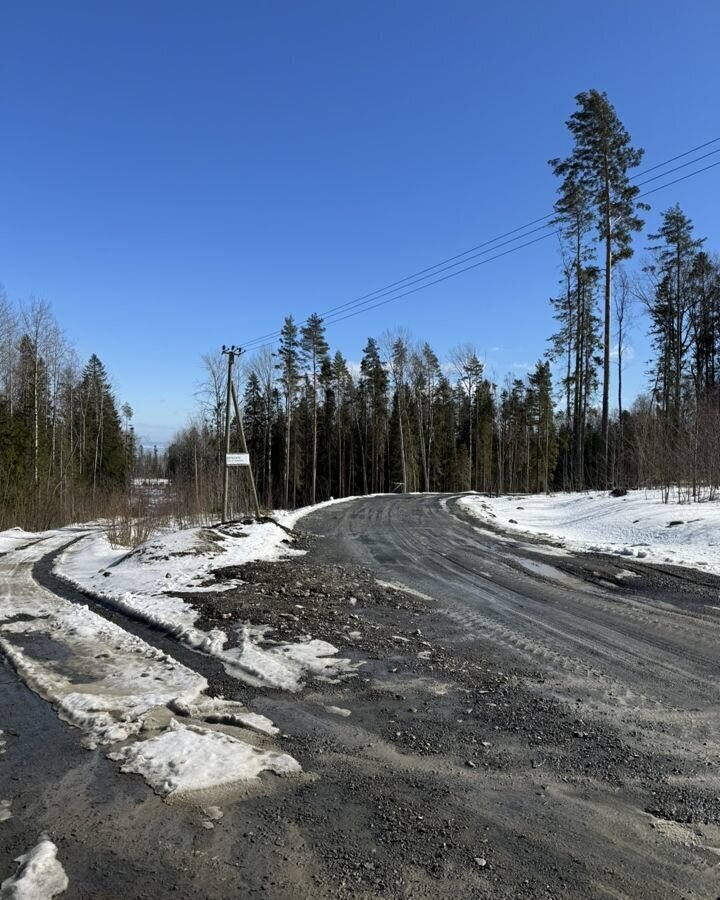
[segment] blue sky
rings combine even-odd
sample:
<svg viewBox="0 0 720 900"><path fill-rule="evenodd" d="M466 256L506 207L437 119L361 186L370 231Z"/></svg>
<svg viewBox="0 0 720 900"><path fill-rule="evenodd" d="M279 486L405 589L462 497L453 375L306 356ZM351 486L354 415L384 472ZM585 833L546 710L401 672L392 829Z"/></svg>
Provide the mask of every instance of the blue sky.
<svg viewBox="0 0 720 900"><path fill-rule="evenodd" d="M720 5L713 2L519 2L493 5L475 2L262 3L10 2L2 6L0 69L0 279L11 298L45 297L82 355L97 352L112 373L120 400L133 404L138 432L149 441L165 441L190 413L201 373L200 355L226 342L242 342L278 328L287 312L303 318L386 284L551 210L555 185L546 160L570 149L565 123L580 89L605 89L650 166L719 135L717 64ZM358 360L367 337L403 325L442 355L459 342L473 342L498 378L540 357L552 327L548 298L557 288L559 255L550 239L411 297L333 326L328 339L351 360ZM652 197L651 227L662 209L679 200L714 250L720 230L720 167ZM631 392L642 386L646 343L640 334L626 380Z"/></svg>

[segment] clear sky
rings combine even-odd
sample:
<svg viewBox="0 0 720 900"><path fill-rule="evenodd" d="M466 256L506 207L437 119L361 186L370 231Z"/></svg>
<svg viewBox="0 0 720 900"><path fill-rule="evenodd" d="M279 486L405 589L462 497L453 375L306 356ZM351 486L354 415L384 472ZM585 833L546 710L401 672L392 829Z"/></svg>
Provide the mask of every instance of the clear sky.
<svg viewBox="0 0 720 900"><path fill-rule="evenodd" d="M569 151L566 121L577 92L593 87L606 91L637 145L646 147L646 167L720 135L717 62L720 6L715 0L575 2L271 2L44 2L6 0L0 13L0 279L11 298L44 297L83 356L96 351L112 374L119 398L135 407L137 431L149 442L166 440L192 409L203 353L230 342L239 343L277 329L288 312L302 318L384 285L551 210L556 188L546 160ZM551 239L402 300L331 327L330 343L356 362L368 335L406 325L416 339L428 339L441 356L459 342L473 342L499 379L539 358L552 327L548 298L558 286L558 248ZM679 200L713 250L720 246L720 167L653 196L652 227L660 210ZM641 336L626 378L633 391L642 385L645 345Z"/></svg>

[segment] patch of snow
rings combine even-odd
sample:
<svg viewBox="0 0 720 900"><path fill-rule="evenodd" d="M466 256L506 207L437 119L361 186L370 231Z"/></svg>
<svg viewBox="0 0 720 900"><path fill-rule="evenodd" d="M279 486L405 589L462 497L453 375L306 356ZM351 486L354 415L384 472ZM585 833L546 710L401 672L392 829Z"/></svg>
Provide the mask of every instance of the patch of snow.
<svg viewBox="0 0 720 900"><path fill-rule="evenodd" d="M34 542L38 541L53 534L55 532L27 532L20 528L16 527L0 532L0 554L15 550Z"/></svg>
<svg viewBox="0 0 720 900"><path fill-rule="evenodd" d="M69 881L61 864L57 859L57 846L47 838L42 838L36 846L16 859L19 865L15 874L3 881L0 887L0 899L5 900L48 900L64 892L68 887Z"/></svg>
<svg viewBox="0 0 720 900"><path fill-rule="evenodd" d="M323 641L311 640L295 643L275 643L266 638L268 628L244 626L239 647L227 647L227 633L221 629L201 630L195 624L199 614L190 603L179 597L167 596L166 592L182 591L221 590L232 588L232 583L203 588L213 569L260 560L276 561L301 552L287 547L287 533L275 523L255 523L246 526L236 525L219 528L200 528L177 532L165 531L133 552L113 550L104 534L96 534L68 548L58 558L54 569L58 575L80 589L101 597L131 615L157 626L194 649L220 659L229 675L252 685L298 691L307 678L336 679L352 672L356 666L348 661L334 658L337 648Z"/></svg>
<svg viewBox="0 0 720 900"><path fill-rule="evenodd" d="M698 567L720 574L720 501L693 504L663 503L660 492L636 490L621 498L611 497L608 492L573 493L549 495L514 495L498 497L465 496L460 499L461 504L480 519L490 520L496 525L511 531L563 540L568 550L599 552L652 562Z"/></svg>
<svg viewBox="0 0 720 900"><path fill-rule="evenodd" d="M242 640L239 646L225 651L221 657L228 673L252 685L282 689L294 692L300 690L308 677L329 681L335 681L354 674L359 664L343 658L337 658L338 649L328 642L316 639L309 639L294 643L272 642L266 636L270 629L244 626L242 630Z"/></svg>
<svg viewBox="0 0 720 900"><path fill-rule="evenodd" d="M302 770L296 760L286 754L260 749L225 734L173 721L167 731L160 735L122 748L109 754L110 758L122 762L121 771L140 774L162 796L178 795L225 786L257 777L262 771L270 771L282 776L300 774Z"/></svg>
<svg viewBox="0 0 720 900"><path fill-rule="evenodd" d="M423 600L432 602L433 598L426 594L402 583L394 581L386 581L377 579L377 584L388 589L400 591Z"/></svg>
<svg viewBox="0 0 720 900"><path fill-rule="evenodd" d="M203 696L192 703L177 700L172 703L173 710L184 716L209 722L236 725L272 736L277 735L279 730L270 719L260 714L250 712L241 702Z"/></svg>
<svg viewBox="0 0 720 900"><path fill-rule="evenodd" d="M349 717L351 714L351 710L343 708L336 706L324 706L325 710L330 713L343 717Z"/></svg>
<svg viewBox="0 0 720 900"><path fill-rule="evenodd" d="M7 743L5 739L3 737L4 733L2 729L0 729L0 755L2 755L5 751L6 743Z"/></svg>
<svg viewBox="0 0 720 900"><path fill-rule="evenodd" d="M4 800L0 800L0 822L2 822L12 818L11 807L11 801L6 799Z"/></svg>
<svg viewBox="0 0 720 900"><path fill-rule="evenodd" d="M122 740L140 731L145 713L178 699L191 703L208 687L205 678L85 607L62 599L39 586L32 578L32 566L42 556L67 540L67 535L61 535L19 550L0 558L0 647L27 686L56 706L62 718L83 730L91 744Z"/></svg>
<svg viewBox="0 0 720 900"><path fill-rule="evenodd" d="M280 524L288 528L293 529L301 518L318 510L332 506L357 500L365 500L377 497L385 497L390 496L386 493L376 493L359 496L358 495L340 498L335 498L308 506L299 508L295 510L277 510L273 511L273 518Z"/></svg>

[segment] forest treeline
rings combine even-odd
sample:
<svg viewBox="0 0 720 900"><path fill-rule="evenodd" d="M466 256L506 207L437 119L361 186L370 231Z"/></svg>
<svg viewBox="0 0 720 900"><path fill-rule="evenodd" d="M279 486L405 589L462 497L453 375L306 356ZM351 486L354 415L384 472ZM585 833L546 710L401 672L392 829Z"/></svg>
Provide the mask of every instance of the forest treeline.
<svg viewBox="0 0 720 900"><path fill-rule="evenodd" d="M126 403L119 411L104 365L95 354L83 365L61 330L47 302L32 301L25 304L12 303L0 289L0 529L17 526L37 530L107 514L114 499L127 496L135 453L131 423L132 411Z"/></svg>
<svg viewBox="0 0 720 900"><path fill-rule="evenodd" d="M265 349L246 363L243 418L255 479L264 506L297 506L332 497L387 491L535 491L648 486L678 486L694 500L714 495L720 480L720 267L694 232L692 222L677 204L663 211L658 231L647 236L642 266L631 274L626 266L633 253L633 237L643 229L646 205L631 175L643 159L605 94L592 90L576 96L576 108L567 123L574 144L568 158L549 161L559 185L553 221L560 243L560 291L551 301L557 326L545 353L527 377L492 383L474 346L460 346L442 363L429 343L414 344L403 333L368 339L358 368L329 347L322 318L315 314L302 324L286 317L276 351ZM205 496L218 503L224 386L222 358L207 357L206 401L196 421L176 437L168 452L169 473L200 503ZM640 312L652 339L648 389L625 408L622 375L627 342Z"/></svg>
<svg viewBox="0 0 720 900"><path fill-rule="evenodd" d="M236 388L243 401L243 423L260 500L266 508L295 507L334 497L389 491L435 491L534 492L619 487L677 487L690 499L713 498L720 482L720 264L679 204L666 207L655 230L642 240L640 264L629 268L647 208L632 175L642 158L605 94L592 90L578 95L568 125L573 145L568 157L549 161L559 185L552 223L560 242L558 292L550 300L556 328L534 367L524 376L494 381L473 344L459 345L443 360L430 345L399 331L368 338L357 363L330 349L325 322L317 313L302 322L286 317L277 346L243 357ZM130 406L119 408L104 367L96 355L83 364L67 341L46 302L13 303L0 292L0 527L41 528L111 514L118 503L132 514L133 475L169 476L173 483L176 516L217 515L221 507L227 360L219 353L206 356L202 402L194 420L177 434L164 455L146 454L135 444ZM622 373L631 334L645 328L651 337L651 357L647 362L647 390L625 404ZM250 509L249 498L237 490L235 510ZM239 434L233 433L233 449L239 449Z"/></svg>

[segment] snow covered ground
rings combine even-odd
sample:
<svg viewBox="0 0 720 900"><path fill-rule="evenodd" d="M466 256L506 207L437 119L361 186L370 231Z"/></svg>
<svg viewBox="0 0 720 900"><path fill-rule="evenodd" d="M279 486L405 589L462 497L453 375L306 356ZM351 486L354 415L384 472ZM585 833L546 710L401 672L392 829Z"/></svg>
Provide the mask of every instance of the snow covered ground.
<svg viewBox="0 0 720 900"><path fill-rule="evenodd" d="M701 568L720 575L720 502L688 503L662 503L660 491L631 491L624 497L611 497L608 492L571 493L550 495L514 495L498 497L468 496L461 498L462 505L481 520L489 521L506 529L528 534L541 535L561 541L570 550L602 552L640 560Z"/></svg>
<svg viewBox="0 0 720 900"><path fill-rule="evenodd" d="M69 882L62 865L57 859L57 847L52 841L43 837L36 846L16 859L18 866L16 873L4 880L0 886L0 900L51 900L68 889Z"/></svg>
<svg viewBox="0 0 720 900"><path fill-rule="evenodd" d="M63 719L83 731L87 747L131 742L113 754L124 761L127 771L141 772L152 786L164 793L225 786L230 782L252 778L263 770L292 775L301 769L290 756L264 748L268 738L279 731L268 718L249 711L241 703L206 696L206 678L82 605L70 602L40 587L31 575L34 564L44 555L65 545L73 533L60 531L0 556L0 649L28 687L53 705ZM263 747L257 747L245 739L247 729L264 734ZM206 770L198 762L204 758L216 761ZM231 738L220 729L244 729ZM12 881L13 896L35 896L19 892ZM158 770L167 773L160 784Z"/></svg>
<svg viewBox="0 0 720 900"><path fill-rule="evenodd" d="M308 678L336 679L352 673L354 667L346 660L337 658L337 649L327 642L311 639L292 643L274 642L267 628L231 622L227 627L235 629L240 643L229 648L227 632L221 629L203 631L196 626L198 615L191 602L173 594L188 592L228 590L234 586L232 580L217 584L211 574L213 569L240 565L253 561L278 561L302 552L292 547L292 539L283 528L271 522L242 525L195 528L182 531L163 530L134 551L113 549L104 533L93 534L67 549L57 560L55 570L58 575L85 592L101 597L126 612L166 631L196 650L220 658L229 674L255 686L298 691ZM283 515L289 521L305 511Z"/></svg>
<svg viewBox="0 0 720 900"><path fill-rule="evenodd" d="M88 609L65 601L40 587L32 578L32 566L39 557L67 542L68 534L60 534L0 557L0 648L29 687L55 705L64 719L84 731L90 744L123 740L140 731L145 713L174 699L196 700L208 686L205 679ZM92 660L92 679L88 680L88 660Z"/></svg>
<svg viewBox="0 0 720 900"><path fill-rule="evenodd" d="M264 771L271 771L280 776L301 774L301 768L295 759L287 754L261 749L223 733L196 726L183 724L173 719L166 731L145 741L133 743L109 754L111 758L122 762L121 771L141 774L152 787L163 796L176 795L206 789L211 789L254 778Z"/></svg>
<svg viewBox="0 0 720 900"><path fill-rule="evenodd" d="M252 685L298 691L310 677L333 681L354 674L357 664L337 657L337 648L310 635L292 642L274 640L270 628L245 622L228 622L228 630L203 631L195 625L199 614L181 594L230 589L237 581L216 583L212 570L259 560L279 561L299 553L286 529L309 509L281 515L284 527L273 522L161 531L135 550L112 548L106 534L96 526L83 532L76 527L36 535L15 529L0 534L0 648L28 687L53 704L61 717L83 731L86 746L114 745L109 756L122 762L122 770L141 774L163 796L216 787L257 776L263 770L286 776L302 771L293 757L265 746L279 733L272 721L237 702L208 697L205 678L85 606L64 599L39 586L32 576L33 565L43 556L65 546L56 563L56 573L90 595L102 598L125 612L165 630L198 651L221 659L228 673ZM248 730L261 734L260 747L244 739ZM230 647L227 636L231 629L238 640ZM66 546L78 533L79 541Z"/></svg>
<svg viewBox="0 0 720 900"><path fill-rule="evenodd" d="M27 532L19 528L12 528L0 533L0 554L25 546L49 536L54 532L39 533L41 532Z"/></svg>

